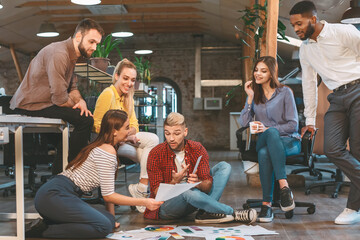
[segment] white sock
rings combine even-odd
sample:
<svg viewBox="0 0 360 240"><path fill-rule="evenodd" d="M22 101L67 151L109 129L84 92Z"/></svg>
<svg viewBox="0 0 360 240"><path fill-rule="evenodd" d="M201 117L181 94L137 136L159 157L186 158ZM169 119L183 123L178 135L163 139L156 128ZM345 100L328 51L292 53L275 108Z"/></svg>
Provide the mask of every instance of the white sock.
<svg viewBox="0 0 360 240"><path fill-rule="evenodd" d="M139 182L138 184L138 188L137 186L139 192L147 192L148 187L149 186Z"/></svg>

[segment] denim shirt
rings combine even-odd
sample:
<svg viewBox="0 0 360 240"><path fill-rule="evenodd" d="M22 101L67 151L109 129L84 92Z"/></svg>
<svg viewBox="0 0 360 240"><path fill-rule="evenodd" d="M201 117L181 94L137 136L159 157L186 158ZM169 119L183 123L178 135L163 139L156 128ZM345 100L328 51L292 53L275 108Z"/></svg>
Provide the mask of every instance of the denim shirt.
<svg viewBox="0 0 360 240"><path fill-rule="evenodd" d="M253 121L254 114L255 116L255 121L260 121L268 128L272 127L277 129L281 136L300 138L298 131L298 116L295 102L293 93L291 89L285 86L283 87L277 88L269 100L265 98L265 103L254 104L254 102L250 105L246 102L245 106L240 115L240 122L241 126L245 127L249 125L249 121Z"/></svg>

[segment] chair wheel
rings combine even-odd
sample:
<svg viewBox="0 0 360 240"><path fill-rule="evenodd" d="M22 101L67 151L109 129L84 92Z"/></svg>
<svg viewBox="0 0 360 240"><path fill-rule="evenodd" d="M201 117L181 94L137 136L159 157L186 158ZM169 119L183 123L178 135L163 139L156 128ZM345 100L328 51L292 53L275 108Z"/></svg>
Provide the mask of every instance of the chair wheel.
<svg viewBox="0 0 360 240"><path fill-rule="evenodd" d="M306 189L305 194L306 195L310 195L311 191L310 189Z"/></svg>
<svg viewBox="0 0 360 240"><path fill-rule="evenodd" d="M320 191L323 192L325 191L326 187L324 186L320 186Z"/></svg>
<svg viewBox="0 0 360 240"><path fill-rule="evenodd" d="M331 196L333 198L337 198L338 197L338 193L332 193Z"/></svg>
<svg viewBox="0 0 360 240"><path fill-rule="evenodd" d="M245 210L250 209L250 207L248 203L244 203L243 206L244 211Z"/></svg>
<svg viewBox="0 0 360 240"><path fill-rule="evenodd" d="M286 212L285 211L285 215L286 219L291 219L293 216L293 210L290 211Z"/></svg>
<svg viewBox="0 0 360 240"><path fill-rule="evenodd" d="M134 206L130 206L130 209L133 211L137 210L136 209L136 207Z"/></svg>
<svg viewBox="0 0 360 240"><path fill-rule="evenodd" d="M314 214L316 210L315 207L316 206L307 208L308 215L309 214Z"/></svg>

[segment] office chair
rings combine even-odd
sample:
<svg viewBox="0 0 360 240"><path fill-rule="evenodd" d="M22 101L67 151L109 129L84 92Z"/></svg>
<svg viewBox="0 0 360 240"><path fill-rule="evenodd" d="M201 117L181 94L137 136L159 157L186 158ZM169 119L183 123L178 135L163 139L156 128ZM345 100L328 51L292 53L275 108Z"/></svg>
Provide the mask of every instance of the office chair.
<svg viewBox="0 0 360 240"><path fill-rule="evenodd" d="M302 139L302 150L300 154L287 157L286 160L286 165L301 165L310 167L314 165L310 162L309 162L312 155L312 151L314 142L311 138L311 132L306 132ZM280 207L280 189L278 181L275 181L273 196L273 200L272 207ZM254 162L258 162L256 150L250 148L250 150L245 150L242 154L242 159ZM308 214L314 214L316 210L315 204L308 202L299 202L295 201L295 207L306 207ZM243 203L243 208L246 209L252 208L261 207L262 203L262 199L248 199L244 205ZM293 210L284 213L287 219L293 218ZM242 128L243 132L246 128ZM255 145L254 143L250 145Z"/></svg>

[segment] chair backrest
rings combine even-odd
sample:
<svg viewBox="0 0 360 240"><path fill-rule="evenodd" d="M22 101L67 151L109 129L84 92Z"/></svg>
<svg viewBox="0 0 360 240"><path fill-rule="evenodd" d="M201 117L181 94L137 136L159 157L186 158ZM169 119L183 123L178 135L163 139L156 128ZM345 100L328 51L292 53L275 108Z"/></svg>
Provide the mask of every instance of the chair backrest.
<svg viewBox="0 0 360 240"><path fill-rule="evenodd" d="M314 144L316 139L317 129L311 139L311 132L306 132L302 138L301 148L302 147L300 154L295 155L287 157L286 164L293 165L302 165L306 166L313 167L313 154ZM251 143L247 149L245 146L245 142L241 141L242 135L246 133L247 127L239 128L236 133L238 140L238 145L241 155L241 159L254 162L258 162L257 154L256 149L256 143L254 142ZM251 133L247 137L248 141L251 141Z"/></svg>

